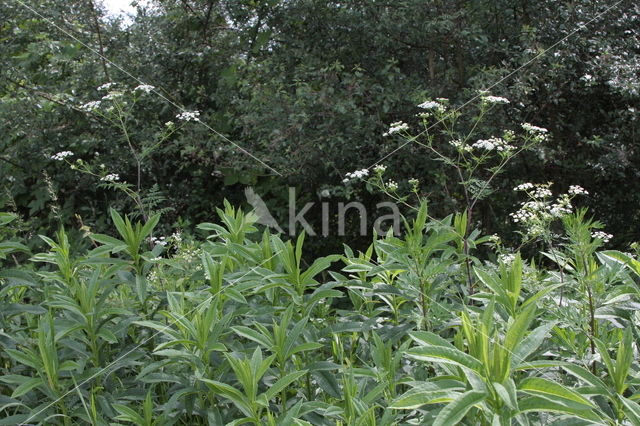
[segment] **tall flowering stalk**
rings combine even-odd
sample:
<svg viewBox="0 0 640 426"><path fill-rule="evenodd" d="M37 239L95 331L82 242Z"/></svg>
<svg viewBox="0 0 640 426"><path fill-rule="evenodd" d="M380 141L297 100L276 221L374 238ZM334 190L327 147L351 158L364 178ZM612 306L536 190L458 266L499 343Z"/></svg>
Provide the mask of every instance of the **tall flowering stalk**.
<svg viewBox="0 0 640 426"><path fill-rule="evenodd" d="M150 217L152 208L148 206L143 197L143 167L149 156L185 124L190 121L199 121L199 111L183 111L176 115L179 125L171 121L165 123L155 140L139 140L131 130L134 118L134 109L139 102L150 93L155 91L155 87L147 84L141 84L132 89L123 88L117 83L110 82L97 87L97 92L101 94L100 99L88 101L77 108L106 123L117 130L122 140L128 148L135 165L136 171L135 184L129 183L103 163L93 164L78 158L72 161L74 153L70 151L61 151L49 157L53 160L64 161L73 169L92 176L98 179L101 185L122 191L135 203L145 221ZM154 188L149 190L149 196L153 196Z"/></svg>
<svg viewBox="0 0 640 426"><path fill-rule="evenodd" d="M417 114L422 130L416 134L411 134L410 126L403 122L394 122L384 136L400 135L409 143L414 143L425 148L434 158L452 168L457 178L457 184L461 187L464 200L464 209L460 216L464 223L459 221L458 226L462 254L466 264L469 293L473 293L473 282L471 267L469 237L477 203L492 193L491 185L495 178L504 171L506 166L515 156L547 140L548 130L528 123L523 123L518 131L506 129L498 133L479 137L481 123L485 121L490 111L497 106L509 104L509 100L503 97L493 96L486 92L481 92L477 113L469 122L463 122L460 110L450 108L448 99L442 98L426 101L418 105L422 111ZM400 184L383 176L386 169L383 165L377 165L368 183L399 202L410 206L409 196L415 196L419 204L424 200L419 191L419 180L415 178L408 180L409 194L399 193Z"/></svg>

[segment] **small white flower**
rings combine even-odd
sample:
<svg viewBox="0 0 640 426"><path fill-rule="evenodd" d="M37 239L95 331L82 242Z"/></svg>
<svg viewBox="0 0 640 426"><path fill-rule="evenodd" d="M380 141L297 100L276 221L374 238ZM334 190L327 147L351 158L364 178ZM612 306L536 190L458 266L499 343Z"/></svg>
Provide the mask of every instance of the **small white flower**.
<svg viewBox="0 0 640 426"><path fill-rule="evenodd" d="M376 174L382 174L386 171L387 167L386 166L381 164L377 164L373 169Z"/></svg>
<svg viewBox="0 0 640 426"><path fill-rule="evenodd" d="M434 110L439 112L443 112L445 110L445 106L440 103L441 102L431 101L430 100L422 103L418 105L418 107L423 109L430 110Z"/></svg>
<svg viewBox="0 0 640 426"><path fill-rule="evenodd" d="M61 151L63 152L59 152L51 156L50 158L57 161L62 161L66 158L74 155L73 152L69 151Z"/></svg>
<svg viewBox="0 0 640 426"><path fill-rule="evenodd" d="M464 144L460 139L457 139L450 141L449 144L461 152L470 152L473 150L473 146L466 144Z"/></svg>
<svg viewBox="0 0 640 426"><path fill-rule="evenodd" d="M325 189L321 191L320 196L324 198L326 198L330 197L330 191L327 189Z"/></svg>
<svg viewBox="0 0 640 426"><path fill-rule="evenodd" d="M170 128L174 126L175 123L173 121L169 121L165 123L165 126Z"/></svg>
<svg viewBox="0 0 640 426"><path fill-rule="evenodd" d="M345 175L347 179L344 180L348 181L350 179L362 178L368 176L369 174L369 170L367 169L360 169L362 170L357 170L353 172L347 173Z"/></svg>
<svg viewBox="0 0 640 426"><path fill-rule="evenodd" d="M90 112L96 109L101 105L101 101L90 101L80 106L79 109Z"/></svg>
<svg viewBox="0 0 640 426"><path fill-rule="evenodd" d="M507 151L511 151L516 149L516 147L511 145L507 143L504 139L496 137L492 137L485 140L479 140L472 145L473 148L482 149L489 151L495 150L500 152Z"/></svg>
<svg viewBox="0 0 640 426"><path fill-rule="evenodd" d="M552 196L552 192L548 188L539 186L541 187L536 188L534 192L532 193L532 197L537 198L547 198Z"/></svg>
<svg viewBox="0 0 640 426"><path fill-rule="evenodd" d="M151 244L159 245L162 246L166 246L167 244L165 237L150 237L149 240Z"/></svg>
<svg viewBox="0 0 640 426"><path fill-rule="evenodd" d="M588 195L589 193L585 189L578 185L571 185L569 188L568 193L571 195Z"/></svg>
<svg viewBox="0 0 640 426"><path fill-rule="evenodd" d="M114 182L119 180L120 178L118 174L112 173L110 174L108 174L100 179L101 181L110 182Z"/></svg>
<svg viewBox="0 0 640 426"><path fill-rule="evenodd" d="M389 136L396 133L403 131L407 131L409 128L408 124L405 123L401 121L391 123L389 130L387 132L383 133L383 136Z"/></svg>
<svg viewBox="0 0 640 426"><path fill-rule="evenodd" d="M532 134L548 133L547 132L549 131L545 128L536 126L529 123L522 123L521 126L524 130Z"/></svg>
<svg viewBox="0 0 640 426"><path fill-rule="evenodd" d="M98 92L99 91L108 90L116 85L117 84L113 82L109 82L97 87Z"/></svg>
<svg viewBox="0 0 640 426"><path fill-rule="evenodd" d="M612 237L613 239L613 235L602 231L595 231L591 233L592 238L601 240L605 243L609 242Z"/></svg>
<svg viewBox="0 0 640 426"><path fill-rule="evenodd" d="M416 187L420 184L419 180L415 178L412 178L408 180L408 182L411 186Z"/></svg>
<svg viewBox="0 0 640 426"><path fill-rule="evenodd" d="M395 181L391 180L389 180L385 185L386 188L390 191L395 191L398 189L398 185Z"/></svg>
<svg viewBox="0 0 640 426"><path fill-rule="evenodd" d="M486 96L482 96L482 100L487 103L494 104L508 104L511 102L506 98L497 96L487 95Z"/></svg>
<svg viewBox="0 0 640 426"><path fill-rule="evenodd" d="M524 183L519 185L514 188L514 191L526 191L526 190L534 188L534 185L531 183Z"/></svg>
<svg viewBox="0 0 640 426"><path fill-rule="evenodd" d="M104 100L112 100L123 96L124 95L123 93L118 91L113 91L115 92L111 92L101 98Z"/></svg>
<svg viewBox="0 0 640 426"><path fill-rule="evenodd" d="M175 116L177 119L185 121L199 121L200 112L198 111L184 111Z"/></svg>
<svg viewBox="0 0 640 426"><path fill-rule="evenodd" d="M155 89L155 87L151 85L145 84L140 84L142 85L138 85L134 90L135 91L142 91L146 93L150 93L151 91Z"/></svg>

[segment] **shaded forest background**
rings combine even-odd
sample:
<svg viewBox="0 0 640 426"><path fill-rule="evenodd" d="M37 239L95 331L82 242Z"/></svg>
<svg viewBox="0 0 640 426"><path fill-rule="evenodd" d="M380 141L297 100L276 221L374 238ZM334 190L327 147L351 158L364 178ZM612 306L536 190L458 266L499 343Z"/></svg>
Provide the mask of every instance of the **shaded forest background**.
<svg viewBox="0 0 640 426"><path fill-rule="evenodd" d="M108 228L107 208L135 211L129 198L49 157L67 149L87 163L106 165L126 182L135 182L138 171L119 129L78 107L105 95L96 88L111 81L132 88L140 84L88 49L87 45L187 109L201 111L200 119L284 175L278 176L205 127L193 125L179 129L145 160L141 172L142 195L152 210L162 212L166 232L211 220L224 197L240 205L245 187L252 185L281 223L288 223L288 186L298 187L298 205L324 197L334 202L356 198L374 206L382 197L363 188L359 194L347 193L341 182L346 172L370 166L405 142L382 136L392 121L414 122L418 104L428 98L447 97L454 106L463 104L485 88L512 101L478 131L486 136L526 121L549 129L552 140L513 161L491 188L493 192L477 209L476 219L485 232L507 234L514 228L507 217L519 201L511 188L523 182L556 182L559 192L577 183L592 194L585 203L615 237L613 243L621 247L640 239L640 198L638 122L640 103L640 7L636 2L529 0L456 1L418 0L379 1L257 0L161 0L141 8L131 24L106 15L99 0L28 1L41 17L14 0L6 0L0 8L0 210L20 213L23 228L49 234L62 223L99 230ZM384 160L389 176L400 182L419 177L434 217L462 209L462 194L446 166L430 157L420 146L409 144ZM180 111L156 95L140 100L129 119L130 137L140 148L152 143ZM345 239L329 238L314 242L317 252L332 250Z"/></svg>

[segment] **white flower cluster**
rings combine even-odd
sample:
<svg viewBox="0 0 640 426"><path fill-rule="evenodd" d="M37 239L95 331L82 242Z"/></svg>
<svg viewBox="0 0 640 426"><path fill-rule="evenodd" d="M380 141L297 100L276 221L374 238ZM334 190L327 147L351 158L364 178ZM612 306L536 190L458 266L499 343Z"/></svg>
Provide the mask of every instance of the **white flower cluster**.
<svg viewBox="0 0 640 426"><path fill-rule="evenodd" d="M408 183L414 188L418 186L420 182L419 180L415 178L412 178L408 180Z"/></svg>
<svg viewBox="0 0 640 426"><path fill-rule="evenodd" d="M516 149L516 147L507 143L504 139L496 137L492 137L485 140L481 139L476 142L472 145L472 148L483 149L490 151L495 150L500 152L507 151L511 151Z"/></svg>
<svg viewBox="0 0 640 426"><path fill-rule="evenodd" d="M387 167L381 164L377 164L373 169L376 174L382 174L386 171Z"/></svg>
<svg viewBox="0 0 640 426"><path fill-rule="evenodd" d="M519 185L514 188L514 191L524 191L535 188L533 187L535 186L531 183L524 183Z"/></svg>
<svg viewBox="0 0 640 426"><path fill-rule="evenodd" d="M146 93L150 93L151 91L155 89L155 87L151 85L145 84L140 84L142 85L138 85L134 90L135 91L142 91Z"/></svg>
<svg viewBox="0 0 640 426"><path fill-rule="evenodd" d="M90 101L80 106L79 109L89 112L94 110L100 107L101 103L100 101Z"/></svg>
<svg viewBox="0 0 640 426"><path fill-rule="evenodd" d="M529 123L522 123L521 126L524 130L532 134L544 134L548 132L549 131L545 128L540 127L533 125Z"/></svg>
<svg viewBox="0 0 640 426"><path fill-rule="evenodd" d="M395 181L391 180L389 180L385 185L386 189L393 192L398 190L398 185Z"/></svg>
<svg viewBox="0 0 640 426"><path fill-rule="evenodd" d="M110 182L114 182L119 180L120 178L118 174L112 173L110 174L108 174L100 179L101 181Z"/></svg>
<svg viewBox="0 0 640 426"><path fill-rule="evenodd" d="M602 231L595 231L591 233L592 238L601 240L605 243L609 242L612 237L613 239L613 235L611 234L606 233Z"/></svg>
<svg viewBox="0 0 640 426"><path fill-rule="evenodd" d="M506 98L497 96L487 95L486 96L482 96L482 100L487 103L492 104L508 104L511 102Z"/></svg>
<svg viewBox="0 0 640 426"><path fill-rule="evenodd" d="M572 185L569 187L568 194L571 195L588 195L589 193L585 189L578 185Z"/></svg>
<svg viewBox="0 0 640 426"><path fill-rule="evenodd" d="M50 157L52 160L61 161L70 156L74 155L73 152L69 151L63 151L55 154Z"/></svg>
<svg viewBox="0 0 640 426"><path fill-rule="evenodd" d="M537 185L534 190L530 195L535 198L538 199L542 199L550 197L553 195L551 191L548 186L538 185Z"/></svg>
<svg viewBox="0 0 640 426"><path fill-rule="evenodd" d="M561 194L553 201L551 187L552 183L540 184L524 183L515 187L513 191L524 191L529 196L530 200L522 203L519 210L510 214L513 221L524 225L528 235L535 236L543 234L548 228L548 224L555 219L573 213L573 207L571 203L572 198L578 195L585 195L589 193L578 185L572 185L567 193Z"/></svg>
<svg viewBox="0 0 640 426"><path fill-rule="evenodd" d="M123 96L124 94L123 92L115 91L114 92L110 92L106 95L101 98L104 100L111 100L116 99Z"/></svg>
<svg viewBox="0 0 640 426"><path fill-rule="evenodd" d="M536 126L529 123L522 123L521 126L533 139L535 141L540 142L545 142L548 138L548 130L545 128Z"/></svg>
<svg viewBox="0 0 640 426"><path fill-rule="evenodd" d="M343 183L347 183L348 182L352 179L356 179L363 178L369 175L369 170L367 169L360 169L362 170L357 170L353 172L349 172L345 174L346 178L344 180L343 178Z"/></svg>
<svg viewBox="0 0 640 426"><path fill-rule="evenodd" d="M550 214L554 217L561 217L565 215L573 213L573 207L571 203L571 199L570 199L568 194L561 194L557 199L555 203L550 206L549 210Z"/></svg>
<svg viewBox="0 0 640 426"><path fill-rule="evenodd" d="M198 111L184 111L177 115L176 114L176 118L180 120L187 121L199 121L200 112Z"/></svg>
<svg viewBox="0 0 640 426"><path fill-rule="evenodd" d="M151 244L155 245L166 246L168 242L167 241L165 237L157 237L159 238L154 237L150 237L149 240Z"/></svg>
<svg viewBox="0 0 640 426"><path fill-rule="evenodd" d="M407 131L409 128L408 124L405 123L401 121L397 122L391 123L389 130L382 135L386 137L402 131Z"/></svg>
<svg viewBox="0 0 640 426"><path fill-rule="evenodd" d="M471 145L464 144L460 139L456 139L451 141L448 143L458 151L463 152L470 152L474 149Z"/></svg>
<svg viewBox="0 0 640 426"><path fill-rule="evenodd" d="M97 87L98 92L99 91L108 90L112 87L116 86L116 83L112 82L109 82Z"/></svg>
<svg viewBox="0 0 640 426"><path fill-rule="evenodd" d="M442 103L434 101L428 100L418 105L418 107L424 109L429 110L433 110L439 112L443 112L445 111L445 107ZM439 100L444 101L446 100L443 98L439 98Z"/></svg>

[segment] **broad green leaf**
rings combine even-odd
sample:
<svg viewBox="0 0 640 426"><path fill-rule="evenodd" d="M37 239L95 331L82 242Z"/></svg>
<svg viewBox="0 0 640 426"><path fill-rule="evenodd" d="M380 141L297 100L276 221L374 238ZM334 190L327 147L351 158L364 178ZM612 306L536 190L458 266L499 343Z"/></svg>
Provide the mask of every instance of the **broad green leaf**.
<svg viewBox="0 0 640 426"><path fill-rule="evenodd" d="M454 400L441 409L432 426L446 426L458 424L464 417L470 409L477 404L483 401L487 398L487 394L485 392L473 391L469 391L460 395Z"/></svg>
<svg viewBox="0 0 640 426"><path fill-rule="evenodd" d="M547 379L536 377L531 377L522 381L518 389L525 392L536 395L553 398L556 397L562 398L584 405L589 408L595 408L593 403L578 393L560 384Z"/></svg>
<svg viewBox="0 0 640 426"><path fill-rule="evenodd" d="M481 362L475 358L457 349L440 346L421 346L423 347L413 348L407 351L407 355L418 360L429 361L437 363L443 363L456 365L468 368L474 371L479 372L483 371L483 366Z"/></svg>

